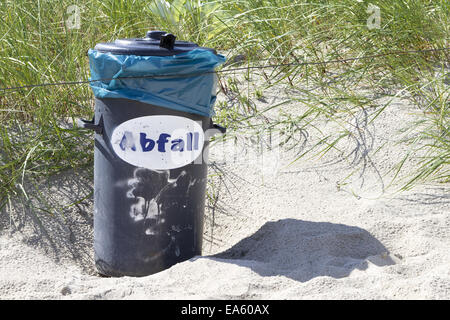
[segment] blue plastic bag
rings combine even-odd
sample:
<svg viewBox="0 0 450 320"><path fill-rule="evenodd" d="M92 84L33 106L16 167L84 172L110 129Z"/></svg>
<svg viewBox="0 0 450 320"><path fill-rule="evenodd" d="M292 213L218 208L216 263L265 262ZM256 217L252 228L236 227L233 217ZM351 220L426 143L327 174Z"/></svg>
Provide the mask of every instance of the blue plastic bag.
<svg viewBox="0 0 450 320"><path fill-rule="evenodd" d="M101 52L90 49L88 53L90 64L91 80L90 84L96 98L125 98L172 109L210 117L214 115L213 105L216 99L216 90L217 80L214 68L225 62L225 57L204 49L197 49L181 54L169 56L151 56L119 55ZM118 78L135 77L128 79L120 79ZM156 76L146 78L139 76Z"/></svg>

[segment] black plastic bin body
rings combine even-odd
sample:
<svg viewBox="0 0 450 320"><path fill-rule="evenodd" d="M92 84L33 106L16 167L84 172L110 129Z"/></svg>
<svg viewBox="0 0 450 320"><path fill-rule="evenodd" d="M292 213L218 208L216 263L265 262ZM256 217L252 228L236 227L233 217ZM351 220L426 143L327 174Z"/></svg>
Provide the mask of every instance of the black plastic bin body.
<svg viewBox="0 0 450 320"><path fill-rule="evenodd" d="M179 116L202 122L204 132L210 128L210 118L176 111L126 99L96 99L95 119L102 119L103 132L95 135L94 172L94 246L96 267L101 274L113 276L129 275L134 276L148 275L165 269L176 263L201 254L206 181L207 175L207 165L203 158L202 163L192 163L179 168L167 170L154 170L132 166L116 156L111 144L111 132L123 122L144 116L159 115ZM158 205L159 217L134 218L133 214L150 214L150 205ZM139 212L139 204L144 204L143 212ZM207 148L202 153L202 157L207 157ZM163 188L164 190L158 199L154 199ZM205 141L204 149L209 143Z"/></svg>
<svg viewBox="0 0 450 320"><path fill-rule="evenodd" d="M152 169L141 167L123 159L117 155L117 145L132 154L137 147L128 143L126 130L121 141L113 146L115 130L129 121L144 119L160 119L153 116L177 117L196 122L205 135L208 129L214 128L211 118L197 114L179 111L134 100L118 98L95 99L95 118L91 122L82 120L81 126L95 130L94 173L94 251L96 268L100 274L108 276L144 276L158 272L180 262L201 254L207 173L208 140L198 141L199 137L196 132L185 134L186 138L181 147L187 149L202 146L198 156L194 161L180 167L165 169ZM154 151L158 148L181 148L166 137L151 141L144 133L140 133L141 148ZM161 33L154 32L153 38L161 37Z"/></svg>

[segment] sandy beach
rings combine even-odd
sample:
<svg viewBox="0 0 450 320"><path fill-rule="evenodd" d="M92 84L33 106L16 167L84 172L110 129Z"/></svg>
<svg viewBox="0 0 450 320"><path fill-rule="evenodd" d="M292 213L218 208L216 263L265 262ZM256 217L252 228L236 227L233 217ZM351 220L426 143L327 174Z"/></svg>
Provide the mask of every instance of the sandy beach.
<svg viewBox="0 0 450 320"><path fill-rule="evenodd" d="M1 214L0 245L0 299L450 299L450 190L448 185L419 185L409 191L397 192L389 184L391 176L383 174L398 163L403 147L391 139L394 132L415 119L414 111L399 98L371 124L364 122L363 113L355 118L359 138L339 141L340 149L353 154L352 161L343 160L342 153L331 151L322 157L296 159L296 150L266 148L243 139L241 156L230 158L226 145L217 143L211 147L210 192L215 195L214 201L208 201L205 217L203 254L158 273L144 277L105 278L97 276L93 261L93 214L91 168L65 172L44 182L38 187L49 208L57 208L53 214L33 211L25 199L19 199ZM319 124L324 131L332 129L332 124L324 122ZM275 103L278 95L274 92L265 100ZM289 104L283 107L295 113L295 106ZM312 145L315 139L312 135L305 143ZM74 200L86 198L68 207Z"/></svg>

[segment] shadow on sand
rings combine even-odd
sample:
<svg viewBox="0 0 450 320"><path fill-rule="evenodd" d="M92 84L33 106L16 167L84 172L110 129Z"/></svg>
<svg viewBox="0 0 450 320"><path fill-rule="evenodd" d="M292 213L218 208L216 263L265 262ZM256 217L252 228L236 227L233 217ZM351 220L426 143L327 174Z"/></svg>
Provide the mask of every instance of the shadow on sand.
<svg viewBox="0 0 450 320"><path fill-rule="evenodd" d="M57 262L63 260L74 261L81 269L90 274L95 274L93 259L93 225L92 178L89 172L68 170L44 180L42 183L32 188L33 184L28 183L29 189L26 190L28 197L18 195L11 204L0 213L0 232L4 231L21 234L23 238L23 243L32 247L39 248L50 255Z"/></svg>
<svg viewBox="0 0 450 320"><path fill-rule="evenodd" d="M242 240L226 251L209 257L222 262L232 263L250 268L261 276L285 276L300 282L304 282L316 277L323 276L338 278L346 277L355 269L363 270L367 269L369 261L378 266L391 265L395 263L390 257L386 248L367 231L358 227L324 222L314 222L291 219L282 219L282 220L265 223L256 233Z"/></svg>

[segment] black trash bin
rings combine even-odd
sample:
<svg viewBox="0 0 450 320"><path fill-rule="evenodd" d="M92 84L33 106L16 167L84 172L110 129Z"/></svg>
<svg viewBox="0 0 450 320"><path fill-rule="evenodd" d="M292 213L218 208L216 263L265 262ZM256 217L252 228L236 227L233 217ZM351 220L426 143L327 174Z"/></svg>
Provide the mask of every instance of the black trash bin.
<svg viewBox="0 0 450 320"><path fill-rule="evenodd" d="M79 120L81 126L95 131L94 171L94 247L96 268L100 274L108 276L144 276L158 272L201 253L207 172L208 138L218 130L224 132L223 128L213 124L204 106L199 112L190 101L187 108L177 108L172 102L184 105L171 96L164 100L164 90L176 91L177 78L166 75L178 69L166 65L159 60L161 73L154 73L155 78L142 76L139 62L130 66L129 60L140 56L149 57L177 57L196 49L216 53L213 49L199 47L193 43L175 40L175 36L159 31L150 31L145 38L117 40L113 43L99 43L94 52L107 54L109 58L101 62L102 74L111 74L115 78L114 72L129 67L128 77L136 72L137 78L106 79L93 84L95 96L95 113L93 121ZM179 90L194 90L190 96L204 93L205 84L214 89L214 78L195 80L203 75L181 73L179 81L185 85ZM215 95L210 91L210 108L214 103ZM153 96L153 86L159 86L158 96ZM117 65L116 57L121 59L122 66ZM109 94L99 94L104 88ZM204 81L198 88L197 81ZM149 103L149 101L161 101L161 103ZM193 80L189 86L189 77Z"/></svg>

